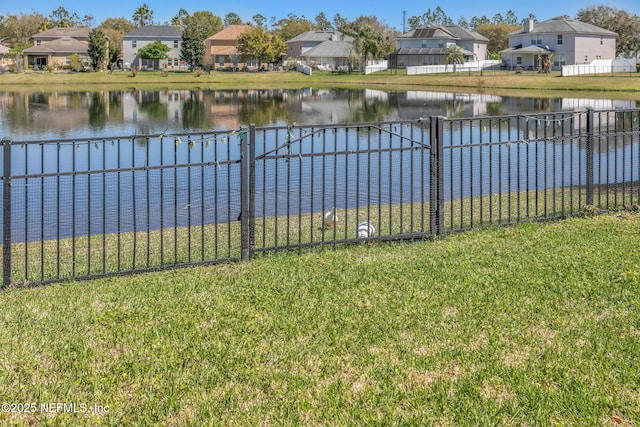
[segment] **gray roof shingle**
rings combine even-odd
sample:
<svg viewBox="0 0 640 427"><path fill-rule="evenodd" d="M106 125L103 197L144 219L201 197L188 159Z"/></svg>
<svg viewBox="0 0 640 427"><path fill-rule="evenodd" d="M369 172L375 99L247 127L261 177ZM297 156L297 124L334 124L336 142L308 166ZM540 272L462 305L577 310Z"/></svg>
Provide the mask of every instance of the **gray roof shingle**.
<svg viewBox="0 0 640 427"><path fill-rule="evenodd" d="M575 20L565 17L556 17L545 21L537 23L535 23L533 29L528 33L539 34L570 34L568 33L608 36L616 36L617 33L598 27L594 25ZM510 35L517 35L525 33L524 28L511 33Z"/></svg>
<svg viewBox="0 0 640 427"><path fill-rule="evenodd" d="M49 53L79 53L86 54L88 50L88 42L68 37L63 37L58 39L44 43L38 46L33 46L23 50L23 52L28 54Z"/></svg>
<svg viewBox="0 0 640 427"><path fill-rule="evenodd" d="M353 38L338 31L308 31L286 41L286 43L297 42L323 42L329 40L333 37L336 40L342 40L348 42L353 40Z"/></svg>
<svg viewBox="0 0 640 427"><path fill-rule="evenodd" d="M326 41L308 50L304 54L305 57L323 57L346 58L352 55L353 44L345 41L338 40L336 41Z"/></svg>
<svg viewBox="0 0 640 427"><path fill-rule="evenodd" d="M123 35L123 38L182 38L182 31L172 26L164 25L157 26L155 25L149 25L147 26L143 26Z"/></svg>

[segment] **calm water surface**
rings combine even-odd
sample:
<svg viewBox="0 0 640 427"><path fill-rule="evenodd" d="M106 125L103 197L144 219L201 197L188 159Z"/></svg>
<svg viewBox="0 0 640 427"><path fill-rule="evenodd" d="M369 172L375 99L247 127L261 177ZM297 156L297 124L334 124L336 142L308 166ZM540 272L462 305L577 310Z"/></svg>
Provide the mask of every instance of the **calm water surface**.
<svg viewBox="0 0 640 427"><path fill-rule="evenodd" d="M618 108L635 108L638 102L580 98L530 98L508 97L485 94L460 94L423 91L343 90L306 89L245 90L127 90L88 92L0 92L0 138L10 138L14 141L36 139L57 139L233 129L253 123L259 126L296 124L326 124L402 120L409 120L436 115L452 117L490 116L519 113L532 113L579 110L589 106L599 109Z"/></svg>
<svg viewBox="0 0 640 427"><path fill-rule="evenodd" d="M32 179L14 181L12 188L12 237L13 241L40 240L81 235L133 231L139 222L152 229L175 225L224 221L236 218L239 211L239 166L181 169L133 173L125 171L76 176L73 171L128 168L170 163L174 155L174 163L237 159L239 155L238 134L219 144L206 141L193 149L190 144L175 145L171 138L151 138L145 144L131 135L223 131L237 129L252 123L258 126L335 124L419 119L439 115L451 118L553 112L575 112L591 106L596 109L637 108L637 102L580 98L525 98L478 94L461 94L421 91L283 89L279 90L169 90L155 91L129 90L90 92L0 92L0 137L19 141L106 138L101 143L17 144L12 149L13 174L36 174ZM487 148L470 153L452 150L446 168L454 164L464 171L468 162L501 157L526 171L528 163L533 173L520 174L521 181L547 182L547 176L561 177L542 186L571 185L581 180L575 173L554 175L551 161L536 169L537 158L549 159L584 156L583 148L577 143L547 145L528 156L511 155L513 150L506 146ZM333 176L333 169L341 171L384 167L396 163L420 168L421 157L406 156L402 159L367 154L342 158L335 164L317 163L315 168ZM502 188L507 180L490 173L474 187L463 188L455 181L447 195L452 198L498 191L516 191L520 188ZM368 194L348 196L324 181L313 186L319 193L305 194L305 199L319 199L315 206L323 205L327 193L334 193L326 205L347 208L361 197L372 197ZM390 203L404 203L413 193L398 193L395 186L408 176L399 168L393 168L394 175L386 193L373 195ZM606 167L606 177L597 177L595 181L620 182L638 179L637 173ZM289 180L265 187L269 199L285 197L280 207L287 206ZM639 158L638 148L625 141L613 146L619 159ZM288 168L294 178L311 166L281 159L278 167ZM477 128L474 141L489 140L492 130ZM464 126L451 140L466 139L473 131ZM388 166L383 175L367 172L368 182L375 187L377 176L390 176ZM504 128L519 140L528 137ZM221 196L211 188L229 188ZM306 186L315 178L304 175ZM283 214L265 210L261 215ZM266 142L277 145L282 141L274 139ZM37 174L57 175L45 179ZM265 182L273 175L264 173ZM599 162L609 162L604 156Z"/></svg>

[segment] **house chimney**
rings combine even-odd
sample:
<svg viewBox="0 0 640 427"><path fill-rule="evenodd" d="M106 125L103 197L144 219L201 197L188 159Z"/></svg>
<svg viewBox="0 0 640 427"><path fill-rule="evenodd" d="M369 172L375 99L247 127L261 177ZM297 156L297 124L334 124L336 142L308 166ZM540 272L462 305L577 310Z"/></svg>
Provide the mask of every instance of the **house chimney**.
<svg viewBox="0 0 640 427"><path fill-rule="evenodd" d="M530 18L525 20L524 19L523 25L525 34L531 32L534 28L534 19Z"/></svg>

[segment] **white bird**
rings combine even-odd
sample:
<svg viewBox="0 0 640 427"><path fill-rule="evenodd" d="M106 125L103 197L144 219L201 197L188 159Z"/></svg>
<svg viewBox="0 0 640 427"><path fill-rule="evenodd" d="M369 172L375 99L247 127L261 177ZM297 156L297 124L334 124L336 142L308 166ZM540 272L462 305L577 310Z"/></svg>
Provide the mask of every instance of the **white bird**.
<svg viewBox="0 0 640 427"><path fill-rule="evenodd" d="M336 224L339 219L335 210L334 208L333 210L329 211L324 214L323 222L323 226L325 229L334 228Z"/></svg>
<svg viewBox="0 0 640 427"><path fill-rule="evenodd" d="M374 233L375 233L375 229L372 223L368 221L359 224L357 228L357 237L360 239L366 239L372 237L373 237Z"/></svg>

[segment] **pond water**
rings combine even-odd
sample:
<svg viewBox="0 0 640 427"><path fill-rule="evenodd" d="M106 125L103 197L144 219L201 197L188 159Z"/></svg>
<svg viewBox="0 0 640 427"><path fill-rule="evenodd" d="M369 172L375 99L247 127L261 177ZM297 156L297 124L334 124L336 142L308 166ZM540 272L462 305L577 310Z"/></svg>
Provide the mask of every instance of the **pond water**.
<svg viewBox="0 0 640 427"><path fill-rule="evenodd" d="M382 121L411 120L429 116L464 117L580 110L588 106L598 109L635 108L640 102L603 99L575 98L530 98L499 96L488 94L461 94L415 90L409 91L387 91L375 89L349 90L338 89L334 90L305 88L301 89L242 90L122 90L87 92L70 91L66 92L14 92L8 91L0 92L0 138L9 138L15 141L37 139L57 139L138 135L142 134L234 129L254 123L258 126L297 124L331 124Z"/></svg>
<svg viewBox="0 0 640 427"><path fill-rule="evenodd" d="M580 139L548 141L550 135L570 135L582 128L585 107L605 110L638 108L638 102L589 98L531 98L418 91L284 89L280 90L128 90L93 92L0 92L0 137L18 142L12 149L12 174L33 176L12 182L12 240L19 241L138 230L136 221L151 229L195 223L223 222L237 218L240 204L239 164L241 132L228 132L248 125L267 126L297 125L291 135L280 130L265 131L258 149L258 156L269 148L279 155L257 172L257 185L263 186L265 196L257 202L258 215L281 215L315 210L305 204L346 208L373 203L407 203L424 197L424 186L413 186L429 174L411 176L402 169L420 171L427 157L411 154L413 130L389 129L386 134L389 146L383 148L383 138L356 131L317 138L299 127L316 125L413 120L435 116L454 118L501 116L515 114L581 112L570 120L516 126L511 123L465 123L444 132L450 147L445 154L445 175L454 177L444 193L448 200L482 194L580 184L582 169L566 168L560 159L586 157ZM598 149L597 164L608 165L595 182L632 182L638 180L638 168L618 167L640 157L636 135ZM522 149L508 143L463 150L461 141L500 141L504 139L523 140ZM183 144L169 135L194 131L206 135ZM299 180L299 193L300 207L290 207L291 186ZM356 193L336 182L367 182ZM20 141L67 140L52 144L20 144ZM344 153L332 158L319 154L324 150ZM356 153L370 143L377 151ZM277 150L285 142L300 139L299 143ZM165 135L148 139L131 137L147 134ZM498 172L481 169L498 162ZM479 175L473 175L472 166L481 165ZM289 150L300 158L284 158ZM416 135L429 131L417 125ZM281 202L270 208L267 202ZM81 139L105 138L88 142Z"/></svg>

